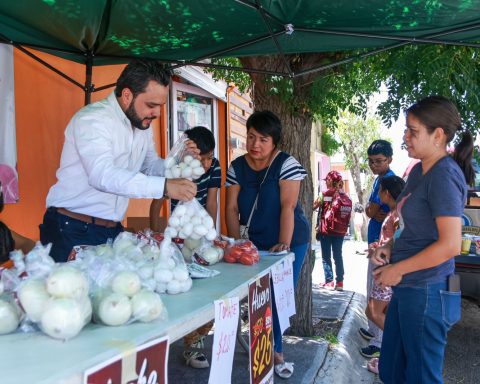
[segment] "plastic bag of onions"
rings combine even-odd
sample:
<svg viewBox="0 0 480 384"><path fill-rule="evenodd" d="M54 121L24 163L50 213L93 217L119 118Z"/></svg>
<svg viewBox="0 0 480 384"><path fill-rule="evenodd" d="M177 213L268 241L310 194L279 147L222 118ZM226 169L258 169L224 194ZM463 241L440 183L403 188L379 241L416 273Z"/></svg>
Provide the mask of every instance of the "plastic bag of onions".
<svg viewBox="0 0 480 384"><path fill-rule="evenodd" d="M192 287L192 281L190 277L182 254L176 244L172 242L171 238L166 235L160 246L160 257L155 261L154 268L154 278L156 282L156 286L155 291L159 293L177 294L189 291Z"/></svg>
<svg viewBox="0 0 480 384"><path fill-rule="evenodd" d="M192 180L199 178L205 172L199 160L194 157L188 150L185 144L188 138L184 133L175 143L164 162L165 168L165 178L186 178Z"/></svg>
<svg viewBox="0 0 480 384"><path fill-rule="evenodd" d="M86 277L81 270L70 263L57 264L47 278L30 277L22 281L17 288L17 296L20 304L25 313L25 318L21 326L24 331L30 330L32 323L36 324L43 332L53 338L67 340L76 336L91 319L92 311L90 299L88 295L89 285Z"/></svg>
<svg viewBox="0 0 480 384"><path fill-rule="evenodd" d="M178 203L168 221L168 224L163 235L171 238L178 237L182 239L188 239L199 240L203 238L212 241L218 236L214 225L214 221L208 213L195 198L191 201Z"/></svg>

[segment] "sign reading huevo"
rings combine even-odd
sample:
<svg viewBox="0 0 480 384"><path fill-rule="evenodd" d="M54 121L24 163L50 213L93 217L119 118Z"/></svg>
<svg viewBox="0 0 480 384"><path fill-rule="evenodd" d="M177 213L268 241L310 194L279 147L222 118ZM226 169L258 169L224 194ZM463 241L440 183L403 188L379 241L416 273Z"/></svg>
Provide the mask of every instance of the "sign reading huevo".
<svg viewBox="0 0 480 384"><path fill-rule="evenodd" d="M249 285L249 294L248 298L249 316L250 364L250 383L257 384L273 383L273 333L272 302L270 282L270 273L267 273Z"/></svg>
<svg viewBox="0 0 480 384"><path fill-rule="evenodd" d="M107 361L102 363L87 370L84 374L84 384L167 384L167 366L169 346L169 340L167 335L153 340L140 346L126 349L125 345L118 344L117 347L124 350L124 352Z"/></svg>

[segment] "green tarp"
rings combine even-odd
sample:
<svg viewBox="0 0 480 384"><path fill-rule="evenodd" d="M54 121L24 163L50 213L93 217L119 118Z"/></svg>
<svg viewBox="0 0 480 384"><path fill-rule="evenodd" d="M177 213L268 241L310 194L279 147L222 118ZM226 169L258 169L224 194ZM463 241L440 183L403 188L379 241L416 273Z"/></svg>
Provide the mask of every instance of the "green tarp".
<svg viewBox="0 0 480 384"><path fill-rule="evenodd" d="M93 55L93 65L121 63L134 56L175 61L194 61L213 57L352 50L360 48L376 49L391 46L414 37L425 42L480 43L480 0L417 0L409 1L387 0L258 0L181 0L1 0L0 5L0 35L7 41L41 49L77 62L85 63L88 52Z"/></svg>

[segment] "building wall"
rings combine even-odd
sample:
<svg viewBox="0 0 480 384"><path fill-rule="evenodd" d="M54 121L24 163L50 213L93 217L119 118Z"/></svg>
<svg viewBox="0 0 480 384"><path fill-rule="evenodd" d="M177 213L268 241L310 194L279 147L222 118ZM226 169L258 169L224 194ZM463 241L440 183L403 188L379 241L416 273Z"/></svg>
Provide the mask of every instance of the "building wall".
<svg viewBox="0 0 480 384"><path fill-rule="evenodd" d="M41 223L45 209L45 200L49 189L56 181L55 173L58 167L64 140L64 131L70 119L84 104L84 91L18 50L14 50L17 156L20 202L6 205L1 218L9 227L17 232L35 240L39 239L38 225ZM81 84L85 83L85 66L43 53L34 51L36 55ZM157 151L163 158L168 151L167 133L168 127L167 109L164 107L160 118L152 124ZM96 87L114 83L125 65L93 67L93 82ZM148 217L151 199L131 199L126 217ZM112 88L92 94L92 102L102 99L112 92ZM225 132L225 108L219 108L219 128ZM221 159L224 163L226 158L224 149ZM224 132L222 140L226 140ZM163 209L162 216L167 213Z"/></svg>

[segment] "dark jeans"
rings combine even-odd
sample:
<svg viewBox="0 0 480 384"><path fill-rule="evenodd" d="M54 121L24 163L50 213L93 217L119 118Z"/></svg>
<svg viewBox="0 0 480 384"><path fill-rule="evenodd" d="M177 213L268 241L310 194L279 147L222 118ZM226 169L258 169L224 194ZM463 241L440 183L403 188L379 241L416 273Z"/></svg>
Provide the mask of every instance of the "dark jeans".
<svg viewBox="0 0 480 384"><path fill-rule="evenodd" d="M106 243L108 239L114 239L118 234L124 230L120 223L117 227L111 228L87 223L61 214L54 208L48 208L44 215L43 223L39 226L40 230L40 239L43 245L52 243L50 255L56 262L66 262L69 255L74 245L98 245Z"/></svg>
<svg viewBox="0 0 480 384"><path fill-rule="evenodd" d="M343 282L344 276L344 270L342 253L342 249L344 237L342 236L338 236L320 235L319 237L321 245L323 266L325 277L325 282L332 282L334 278L332 266L332 250L333 252L333 257L335 264L336 283Z"/></svg>
<svg viewBox="0 0 480 384"><path fill-rule="evenodd" d="M447 340L447 332L461 317L461 292L448 292L446 282L427 284L421 287L393 287L393 296L387 311L379 364L380 378L386 384L443 383L442 373L444 357L444 352Z"/></svg>

